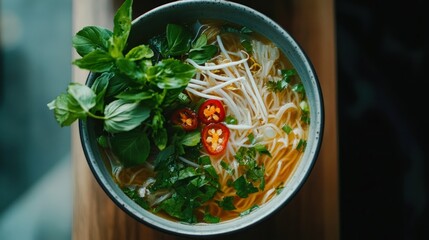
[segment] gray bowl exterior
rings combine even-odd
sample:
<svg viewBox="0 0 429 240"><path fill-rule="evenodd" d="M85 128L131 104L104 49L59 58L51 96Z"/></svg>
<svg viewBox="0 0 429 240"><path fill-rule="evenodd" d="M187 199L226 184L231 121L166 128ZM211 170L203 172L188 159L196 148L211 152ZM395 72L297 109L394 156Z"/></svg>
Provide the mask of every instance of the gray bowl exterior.
<svg viewBox="0 0 429 240"><path fill-rule="evenodd" d="M170 3L156 8L144 14L133 21L133 25L129 40L130 46L137 45L143 43L149 38L164 31L166 24L172 23L194 22L199 19L217 19L245 26L265 36L276 44L290 60L300 76L305 88L310 108L311 123L305 153L290 179L286 182L284 190L270 201L247 215L236 219L215 224L190 224L171 221L158 216L143 209L127 197L115 183L112 178L102 159L96 140L96 135L94 129L94 122L90 118L86 121L79 121L79 126L81 141L87 161L92 172L101 186L110 198L124 211L139 221L153 228L169 233L181 235L199 237L224 234L238 231L249 227L266 218L287 204L299 190L308 177L318 156L323 136L324 116L323 99L320 86L314 69L310 61L296 41L280 26L266 16L246 6L231 2L219 0L190 0ZM90 86L95 79L96 75L90 72L86 84Z"/></svg>

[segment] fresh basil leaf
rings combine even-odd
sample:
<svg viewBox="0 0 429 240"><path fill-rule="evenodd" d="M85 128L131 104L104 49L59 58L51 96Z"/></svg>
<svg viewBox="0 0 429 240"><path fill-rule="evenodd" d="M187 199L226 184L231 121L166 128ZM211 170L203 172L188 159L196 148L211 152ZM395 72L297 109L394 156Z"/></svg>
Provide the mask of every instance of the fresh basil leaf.
<svg viewBox="0 0 429 240"><path fill-rule="evenodd" d="M189 31L184 27L180 25L174 24L168 24L166 30L166 35L168 47L167 53L166 51L165 56L178 56L188 52L190 48L190 44L192 39L192 37Z"/></svg>
<svg viewBox="0 0 429 240"><path fill-rule="evenodd" d="M114 65L114 59L106 52L100 49L96 49L83 57L79 59L74 60L72 63L82 69L84 69L88 70L92 72L102 72L109 71Z"/></svg>
<svg viewBox="0 0 429 240"><path fill-rule="evenodd" d="M155 92L149 90L135 89L131 89L124 91L115 96L116 98L131 101L139 101L143 100L150 99L154 96Z"/></svg>
<svg viewBox="0 0 429 240"><path fill-rule="evenodd" d="M119 57L121 58L116 59L116 65L120 71L122 73L131 78L137 80L143 78L144 75L140 68L137 66L136 62L129 60L130 59Z"/></svg>
<svg viewBox="0 0 429 240"><path fill-rule="evenodd" d="M186 133L182 140L182 144L186 146L195 146L199 143L201 138L201 134L200 131L195 131L187 133Z"/></svg>
<svg viewBox="0 0 429 240"><path fill-rule="evenodd" d="M113 58L118 58L123 56L123 51L126 45L129 34L131 29L132 15L132 8L133 0L126 0L120 7L117 11L114 17L113 35L111 39L110 45L109 52Z"/></svg>
<svg viewBox="0 0 429 240"><path fill-rule="evenodd" d="M48 104L49 109L54 111L54 116L57 122L62 126L60 127L69 126L75 121L79 118L81 119L85 119L86 115L84 111L80 106L78 102L68 93L61 94L54 100L49 103Z"/></svg>
<svg viewBox="0 0 429 240"><path fill-rule="evenodd" d="M94 92L96 95L96 104L94 108L93 109L95 113L97 111L104 112L104 106L105 100L104 102L106 92L109 85L109 79L114 75L111 73L106 72L104 73L103 73L95 79L94 83L92 84L91 88Z"/></svg>
<svg viewBox="0 0 429 240"><path fill-rule="evenodd" d="M173 108L178 105L176 105L175 106L176 101L178 103L184 104L188 103L186 102L191 100L189 98L185 93L184 95L183 91L186 87L187 86L183 86L183 87L172 89L167 90L167 92L162 102L161 107L166 109L170 108L169 109Z"/></svg>
<svg viewBox="0 0 429 240"><path fill-rule="evenodd" d="M141 124L145 120L150 116L150 109L143 105L138 102L131 102L120 99L112 102L108 104L105 108L104 115L105 115L104 128L107 132L115 133L123 131L129 131L135 128Z"/></svg>
<svg viewBox="0 0 429 240"><path fill-rule="evenodd" d="M140 45L138 46L133 48L126 54L125 58L129 59L127 60L135 61L140 60L144 58L150 58L154 56L154 53L150 47L146 45Z"/></svg>
<svg viewBox="0 0 429 240"><path fill-rule="evenodd" d="M123 132L113 135L110 139L111 146L112 150L118 158L123 163L125 167L135 166L136 165L143 164L147 159L149 155L150 151L150 142L147 136L144 132L136 131L130 131L128 132Z"/></svg>
<svg viewBox="0 0 429 240"><path fill-rule="evenodd" d="M193 50L189 52L189 58L193 60L198 64L203 64L215 56L218 51L218 48L214 45L206 45L197 50Z"/></svg>
<svg viewBox="0 0 429 240"><path fill-rule="evenodd" d="M192 49L199 50L204 46L207 45L207 36L205 34L201 34L197 39L192 45Z"/></svg>
<svg viewBox="0 0 429 240"><path fill-rule="evenodd" d="M88 87L88 86L73 82L69 84L67 91L77 102L80 106L85 112L89 112L91 108L95 106L96 104L96 95L91 88Z"/></svg>
<svg viewBox="0 0 429 240"><path fill-rule="evenodd" d="M95 50L99 49L107 52L109 47L109 40L112 36L112 32L105 28L94 26L88 26L80 30L76 34L72 39L72 43L78 54L82 57L86 55Z"/></svg>
<svg viewBox="0 0 429 240"><path fill-rule="evenodd" d="M165 34L160 35L156 36L155 36L149 39L148 43L157 53L157 55L162 54L163 56L166 52L168 48L168 45Z"/></svg>
<svg viewBox="0 0 429 240"><path fill-rule="evenodd" d="M110 79L109 80L109 85L106 92L106 98L109 98L117 95L124 91L131 85L132 85L131 80L130 80L126 77L122 75L117 75L110 72L109 75Z"/></svg>
<svg viewBox="0 0 429 240"><path fill-rule="evenodd" d="M147 73L148 80L155 84L162 89L173 89L183 87L187 85L192 77L196 74L196 69L192 66L175 59L164 59L156 64L153 68L152 66Z"/></svg>

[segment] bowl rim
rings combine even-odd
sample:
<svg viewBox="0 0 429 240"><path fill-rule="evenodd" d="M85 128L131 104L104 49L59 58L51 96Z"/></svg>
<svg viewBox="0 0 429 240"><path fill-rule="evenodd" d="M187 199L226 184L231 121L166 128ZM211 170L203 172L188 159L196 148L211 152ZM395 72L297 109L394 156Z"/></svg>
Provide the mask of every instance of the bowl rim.
<svg viewBox="0 0 429 240"><path fill-rule="evenodd" d="M219 223L213 224L189 224L167 220L143 209L127 197L122 191L117 192L115 184L108 173L105 177L106 171L106 166L99 166L97 155L98 148L94 149L91 147L94 142L94 132L90 130L93 123L91 119L83 120L79 120L78 125L81 143L86 160L94 177L103 190L115 204L117 206L139 222L148 226L166 233L184 236L200 237L204 237L231 233L244 230L268 218L276 213L291 201L300 190L308 178L313 169L319 154L321 147L323 138L325 115L322 91L316 72L310 60L300 45L286 30L273 20L262 13L252 8L242 4L223 0L184 0L163 4L139 16L132 21L133 27L140 21L148 16L155 15L164 10L170 8L191 6L195 4L217 4L221 7L231 7L236 11L245 11L246 13L263 20L264 24L268 24L284 38L288 39L288 44L292 44L296 53L304 64L302 71L307 71L310 77L309 81L313 91L316 103L317 111L311 113L312 124L309 127L315 131L316 138L312 144L311 150L306 150L300 161L293 171L304 171L301 175L295 179L296 183L291 190L284 191L278 195L267 203L259 207L259 209L264 209L264 211L254 211L245 216ZM85 84L91 85L98 74L90 72L87 77ZM305 166L300 163L306 157L308 160ZM313 116L317 116L317 122L313 124ZM291 176L287 181L290 181ZM149 216L146 216L146 211Z"/></svg>

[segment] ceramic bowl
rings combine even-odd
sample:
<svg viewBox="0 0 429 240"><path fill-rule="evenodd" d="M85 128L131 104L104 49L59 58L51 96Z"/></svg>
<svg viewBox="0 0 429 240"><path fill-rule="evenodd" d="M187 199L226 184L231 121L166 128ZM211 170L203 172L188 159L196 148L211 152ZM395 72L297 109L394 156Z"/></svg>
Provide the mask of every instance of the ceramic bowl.
<svg viewBox="0 0 429 240"><path fill-rule="evenodd" d="M143 209L127 197L115 183L103 162L101 154L98 147L94 130L94 122L89 120L85 122L80 121L79 126L82 145L90 168L98 182L107 194L122 210L142 223L159 230L180 235L195 236L210 236L229 233L245 229L265 219L283 207L292 199L302 186L308 177L318 156L322 140L324 121L323 99L319 82L312 64L300 46L286 30L267 16L249 7L232 2L220 0L195 0L191 1L177 1L163 5L145 13L133 21L129 42L132 46L143 42L152 36L164 30L167 23L176 22L188 22L200 19L214 19L226 21L247 27L263 35L275 43L289 59L299 74L305 88L310 109L311 121L305 153L281 193L264 205L247 215L229 221L212 224L186 224L168 220L158 216ZM95 75L90 73L86 84L91 85L95 79Z"/></svg>

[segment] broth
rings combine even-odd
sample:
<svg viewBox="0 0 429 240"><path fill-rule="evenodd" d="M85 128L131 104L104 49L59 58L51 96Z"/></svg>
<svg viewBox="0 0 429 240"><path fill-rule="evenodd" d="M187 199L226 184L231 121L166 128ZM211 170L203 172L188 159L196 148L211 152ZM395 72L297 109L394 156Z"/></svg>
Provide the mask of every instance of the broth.
<svg viewBox="0 0 429 240"><path fill-rule="evenodd" d="M128 167L123 165L110 148L103 148L106 164L112 172L112 176L120 187L134 200L146 209L166 218L179 221L212 223L234 219L263 205L281 191L304 152L309 126L309 111L302 85L298 76L284 54L266 38L245 28L217 21L202 21L199 33L207 35L207 44L214 44L218 49L217 54L204 64L199 64L188 58L182 60L198 69L195 75L182 92L189 101L185 104L181 103L163 112L168 129L176 125L170 118L174 110L186 107L198 114L198 109L206 99L218 99L223 104L225 119L220 123L230 131L226 140L221 138L224 133L216 134L219 129L215 129L212 135L201 135L200 141L209 141L209 148L216 140L216 147L227 141L225 148L220 154L212 154L200 143L194 146L184 146L185 153L169 157L174 170L167 173L160 169L157 157L163 151L153 150L144 164ZM198 189L176 189L177 182L170 186L159 181L171 182L173 177L182 180L191 178L187 185L207 184ZM194 190L203 192L194 199L182 200L177 195L192 195ZM194 131L201 132L210 124L199 123ZM188 173L189 177L179 175ZM164 173L165 178L158 177ZM167 130L171 138L171 130ZM186 117L182 116L185 124Z"/></svg>

